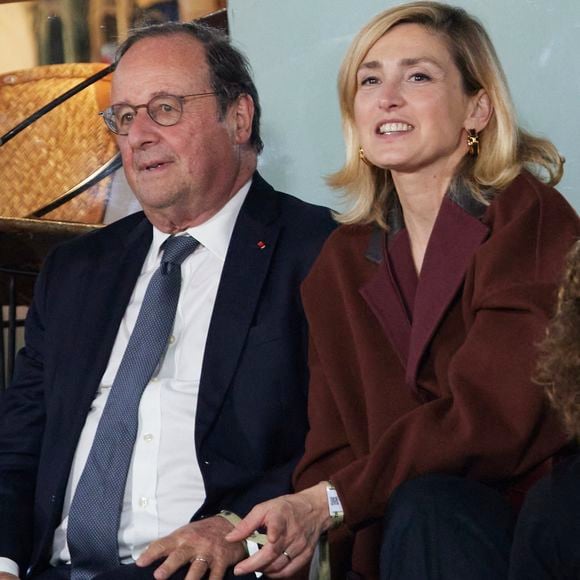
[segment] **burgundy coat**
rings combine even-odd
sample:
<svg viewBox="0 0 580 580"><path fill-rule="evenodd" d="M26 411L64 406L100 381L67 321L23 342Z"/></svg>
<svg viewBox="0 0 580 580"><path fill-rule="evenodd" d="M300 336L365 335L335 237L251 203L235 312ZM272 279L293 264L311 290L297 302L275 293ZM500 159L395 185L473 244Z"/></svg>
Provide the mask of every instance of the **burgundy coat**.
<svg viewBox="0 0 580 580"><path fill-rule="evenodd" d="M542 389L531 381L537 346L553 310L565 254L580 234L579 217L558 192L524 173L486 207L465 196L445 197L426 251L414 301L412 324L385 254L386 234L370 226L344 226L333 232L303 286L303 299L310 328L310 355L309 432L304 456L294 475L298 490L331 478L344 505L346 528L334 535L333 558L348 556L346 544L337 542L348 531L353 542L352 569L370 580L378 577L379 524L390 495L399 484L421 474L436 472L466 476L511 491L531 477L539 475L565 441L556 420L545 404ZM344 578L344 571L334 569L335 577Z"/></svg>

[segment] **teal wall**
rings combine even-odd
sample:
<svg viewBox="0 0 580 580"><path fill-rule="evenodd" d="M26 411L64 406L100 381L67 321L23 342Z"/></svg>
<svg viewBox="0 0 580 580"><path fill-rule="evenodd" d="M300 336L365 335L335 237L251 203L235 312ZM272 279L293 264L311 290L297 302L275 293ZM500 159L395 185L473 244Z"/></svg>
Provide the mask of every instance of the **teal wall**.
<svg viewBox="0 0 580 580"><path fill-rule="evenodd" d="M265 149L260 162L260 171L277 187L309 200L340 209L339 195L325 186L324 175L340 168L344 155L336 92L336 77L341 60L354 34L375 14L398 3L386 0L229 0L229 20L232 38L249 57L263 105L263 133ZM531 131L551 139L566 158L565 175L558 188L580 211L580 0L457 0L456 4L466 8L481 20L492 38L507 75L522 125Z"/></svg>

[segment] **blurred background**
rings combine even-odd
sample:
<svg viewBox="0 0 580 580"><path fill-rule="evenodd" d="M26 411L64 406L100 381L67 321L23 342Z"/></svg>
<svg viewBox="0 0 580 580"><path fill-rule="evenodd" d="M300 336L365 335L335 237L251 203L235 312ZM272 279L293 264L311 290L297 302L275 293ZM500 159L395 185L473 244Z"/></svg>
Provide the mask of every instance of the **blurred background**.
<svg viewBox="0 0 580 580"><path fill-rule="evenodd" d="M124 38L129 28L143 24L171 20L190 20L199 18L226 7L226 0L45 0L14 2L0 1L0 73L32 67L38 65L72 62L110 62L118 40Z"/></svg>

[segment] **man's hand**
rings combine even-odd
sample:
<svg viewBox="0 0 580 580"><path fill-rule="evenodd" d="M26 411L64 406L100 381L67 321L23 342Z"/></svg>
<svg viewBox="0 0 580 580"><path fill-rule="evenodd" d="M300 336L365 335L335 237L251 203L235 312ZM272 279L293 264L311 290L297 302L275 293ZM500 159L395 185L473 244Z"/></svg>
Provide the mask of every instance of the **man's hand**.
<svg viewBox="0 0 580 580"><path fill-rule="evenodd" d="M282 496L255 506L227 537L228 541L238 541L249 536L255 530L264 526L267 530L267 544L260 551L236 565L234 572L238 575L260 571L272 578L284 578L290 576L305 567L311 558L321 533L327 530L332 525L326 497L326 482L322 482L296 494Z"/></svg>
<svg viewBox="0 0 580 580"><path fill-rule="evenodd" d="M0 572L0 580L18 580L20 579L16 576L12 574L5 572Z"/></svg>
<svg viewBox="0 0 580 580"><path fill-rule="evenodd" d="M148 566L157 560L165 558L164 562L155 570L154 577L158 580L164 580L169 577L184 565L190 564L185 580L200 580L209 570L209 580L218 580L224 577L226 570L244 558L246 554L244 544L240 542L233 543L225 541L225 535L233 529L233 525L223 518L214 516L209 518L189 523L169 535L151 543L135 563L141 567ZM0 580L15 580L14 578L6 579L0 578Z"/></svg>

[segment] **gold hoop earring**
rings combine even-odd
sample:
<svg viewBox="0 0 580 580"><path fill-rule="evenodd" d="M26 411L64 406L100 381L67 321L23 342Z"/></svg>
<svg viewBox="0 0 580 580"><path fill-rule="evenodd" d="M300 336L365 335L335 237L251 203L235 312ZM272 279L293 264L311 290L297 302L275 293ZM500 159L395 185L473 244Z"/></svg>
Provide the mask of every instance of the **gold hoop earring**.
<svg viewBox="0 0 580 580"><path fill-rule="evenodd" d="M468 154L471 156L476 158L479 154L480 143L478 134L475 129L467 129L468 137L467 135Z"/></svg>
<svg viewBox="0 0 580 580"><path fill-rule="evenodd" d="M359 156L360 160L364 163L369 167L373 166L372 165L368 160L365 155L363 147L359 147Z"/></svg>

